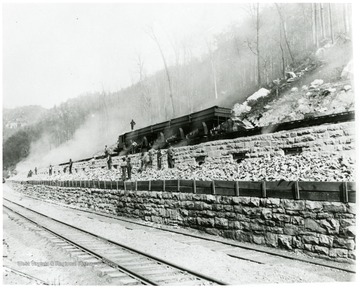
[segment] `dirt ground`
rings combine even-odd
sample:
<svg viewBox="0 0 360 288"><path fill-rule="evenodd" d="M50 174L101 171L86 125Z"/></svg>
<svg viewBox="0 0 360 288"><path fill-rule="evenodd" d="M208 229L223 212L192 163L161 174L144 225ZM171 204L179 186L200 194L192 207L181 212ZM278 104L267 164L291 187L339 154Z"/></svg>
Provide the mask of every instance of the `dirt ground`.
<svg viewBox="0 0 360 288"><path fill-rule="evenodd" d="M347 282L355 280L354 275L336 270L291 260L267 261L263 265L230 257L225 252L215 251L205 246L201 242L193 241L184 242L182 237L175 236L171 233L154 233L149 229L128 225L120 221L86 213L32 199L21 195L4 184L4 197L16 201L25 206L40 211L53 217L90 231L166 260L234 285L252 284L303 283L323 283L327 287L337 281L346 282L346 287L355 287L355 282ZM14 263L23 259L63 259L61 253L45 245L44 240L36 239L32 232L13 224L5 214L4 219L4 238L10 246L9 254L4 260ZM43 268L29 267L34 276L46 281L56 284L76 284L109 285L105 280L94 276L81 266L69 270L58 267L49 267ZM27 253L21 252L26 248Z"/></svg>
<svg viewBox="0 0 360 288"><path fill-rule="evenodd" d="M3 210L3 266L17 270L37 278L51 285L110 285L106 278L98 276L91 267L83 267L78 264L66 254L48 240L37 234L30 228L24 225L23 221L20 221L12 215ZM35 284L36 282L22 276L4 270L3 277L3 284L14 284L18 285L27 284ZM60 265L68 265L66 268Z"/></svg>

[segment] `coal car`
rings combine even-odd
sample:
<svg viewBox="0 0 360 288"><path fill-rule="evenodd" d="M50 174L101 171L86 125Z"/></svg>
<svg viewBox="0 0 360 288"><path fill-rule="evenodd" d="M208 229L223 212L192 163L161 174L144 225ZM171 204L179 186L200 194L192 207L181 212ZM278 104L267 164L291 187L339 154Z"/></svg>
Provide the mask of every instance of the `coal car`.
<svg viewBox="0 0 360 288"><path fill-rule="evenodd" d="M173 144L182 145L187 145L189 141L194 138L205 138L209 136L211 129L218 126L229 119L231 115L231 109L215 106L209 108L183 116L152 125L123 134L118 137L117 152L124 151L134 153L150 149L164 148Z"/></svg>

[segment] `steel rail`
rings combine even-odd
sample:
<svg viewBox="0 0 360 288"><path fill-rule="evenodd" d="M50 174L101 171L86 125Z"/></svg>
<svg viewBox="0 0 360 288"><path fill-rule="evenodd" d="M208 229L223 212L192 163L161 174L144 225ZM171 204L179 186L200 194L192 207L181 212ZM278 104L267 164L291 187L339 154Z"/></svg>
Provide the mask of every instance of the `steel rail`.
<svg viewBox="0 0 360 288"><path fill-rule="evenodd" d="M8 271L21 276L29 279L32 280L36 281L37 284L45 285L49 285L48 283L38 278L23 272L12 268L6 265L3 265L4 269Z"/></svg>
<svg viewBox="0 0 360 288"><path fill-rule="evenodd" d="M139 225L156 229L181 235L187 236L198 239L205 240L211 242L219 243L234 247L240 248L248 250L266 254L291 260L298 261L311 264L325 267L342 271L350 273L356 273L356 271L349 269L327 264L320 263L315 260L297 258L290 256L278 253L255 248L248 247L244 245L239 244L231 243L225 241L214 239L210 239L206 237L198 235L193 235L189 233L177 231L172 231L174 230L158 227L156 227L142 223L138 223L134 221L124 219L120 219L116 217L111 216L96 212L88 211L81 209L69 207L70 208L81 211L89 213L93 213L104 217L108 217L108 218L126 222L137 225ZM226 254L231 257L249 261L259 264L265 264L265 263L257 261L231 254L227 253Z"/></svg>
<svg viewBox="0 0 360 288"><path fill-rule="evenodd" d="M40 201L46 202L54 205L88 213L98 215L104 217L121 221L137 225L151 228L159 230L173 233L207 241L212 242L223 244L230 246L258 252L287 259L301 262L324 267L346 272L356 274L356 271L334 265L321 263L315 260L311 259L304 259L290 256L279 253L269 251L265 251L261 249L254 248L239 244L234 243L230 243L225 240L211 239L207 237L198 235L194 235L190 233L178 231L173 230L165 228L152 226L144 223L141 223L127 219L124 219L117 216L99 212L84 209L65 205L60 205L59 203L51 202L35 197L26 195L26 197ZM260 264L264 264L264 263L252 260L247 258L243 258L232 254L226 253L228 256L242 260L246 260Z"/></svg>
<svg viewBox="0 0 360 288"><path fill-rule="evenodd" d="M115 216L105 214L94 211L90 211L78 208L64 206L64 207L88 213L94 214L112 219L114 219L125 222L146 227L148 227L163 231L169 232L194 238L223 244L230 246L244 249L262 253L283 258L302 262L334 269L350 273L356 273L356 271L350 269L344 268L329 264L320 263L315 260L297 258L279 253L269 251L265 251L261 249L253 248L245 246L240 244L230 243L226 241L214 239L211 239L207 237L198 235L194 235L186 232L176 231L169 229L160 227L156 227L142 223L138 223L135 221L119 218ZM226 254L231 257L249 261L260 264L265 264L265 263L257 261L231 254L227 253Z"/></svg>
<svg viewBox="0 0 360 288"><path fill-rule="evenodd" d="M198 272L194 271L182 266L160 258L153 255L149 254L128 246L101 236L82 229L61 221L39 212L12 201L6 198L2 198L5 200L27 210L47 218L54 221L72 228L92 236L100 239L104 241L123 248L151 259L153 260L180 270L187 272L187 273L207 281L213 282L220 285L229 285L229 284ZM79 248L82 249L89 250L89 253L93 254L99 258L103 258L101 255L97 255L90 250L86 248ZM75 243L73 245L81 246ZM124 268L125 272L128 269ZM107 260L111 263L113 261ZM149 280L143 279L147 282ZM158 284L154 283L153 286ZM35 223L34 221L30 220L30 221ZM74 242L70 240L66 241ZM131 270L130 273L134 273ZM3 204L4 208L6 206ZM56 232L51 232L56 234ZM58 237L62 237L61 235ZM117 265L116 263L113 264Z"/></svg>
<svg viewBox="0 0 360 288"><path fill-rule="evenodd" d="M157 286L157 284L130 270L124 267L123 267L109 259L106 258L92 251L60 234L52 230L47 228L35 221L31 219L12 209L4 204L3 203L4 208L5 208L20 216L30 222L58 237L65 240L66 242L70 243L74 246L96 257L97 258L102 260L102 262L119 270L134 278L144 284ZM16 203L11 202L15 205ZM77 228L73 227L72 228L76 229ZM71 225L67 226L71 227Z"/></svg>
<svg viewBox="0 0 360 288"><path fill-rule="evenodd" d="M159 230L173 233L207 241L212 242L223 244L230 246L244 249L258 252L291 260L293 260L311 264L321 266L346 272L355 274L356 272L355 270L339 267L335 265L320 263L318 261L311 259L306 259L298 258L278 253L250 247L243 245L234 243L230 243L224 240L213 239L203 236L198 235L194 235L190 233L172 230L170 229L148 225L144 223L140 223L131 220L120 218L117 216L94 211L91 211L84 209L62 205L52 202L47 203L68 208L92 214L94 214L108 218L117 220L137 225L151 228ZM228 256L261 264L265 264L264 263L246 258L241 257L232 254L226 253ZM48 202L36 197L26 196L40 201Z"/></svg>

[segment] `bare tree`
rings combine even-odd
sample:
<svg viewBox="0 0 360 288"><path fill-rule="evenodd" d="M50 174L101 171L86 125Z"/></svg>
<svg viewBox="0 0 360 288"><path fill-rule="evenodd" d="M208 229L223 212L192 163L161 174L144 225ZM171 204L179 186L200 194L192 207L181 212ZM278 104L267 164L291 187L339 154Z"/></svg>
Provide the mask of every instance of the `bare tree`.
<svg viewBox="0 0 360 288"><path fill-rule="evenodd" d="M182 87L185 86L181 82L181 61L182 45L184 41L184 40L179 39L175 34L171 35L168 35L168 39L170 39L170 43L174 52L175 60L174 66L172 72L172 87L175 94L175 95L179 95L180 92ZM182 99L177 99L177 113L181 112L183 108L183 106L187 106L186 105Z"/></svg>
<svg viewBox="0 0 360 288"><path fill-rule="evenodd" d="M286 74L285 67L286 67L285 62L284 50L282 44L282 32L281 23L279 26L280 37L279 38L279 44L281 52L281 58L282 62L281 60L282 66L282 75L285 79L285 72ZM277 92L278 94L278 91Z"/></svg>
<svg viewBox="0 0 360 288"><path fill-rule="evenodd" d="M246 6L245 5L245 9L251 17L255 20L256 37L255 46L255 50L252 46L252 41L246 40L248 47L252 53L256 56L256 67L257 86L260 87L261 85L261 79L260 58L261 58L260 51L260 45L259 41L260 41L259 37L260 29L260 24L259 7L259 3L253 4L253 3Z"/></svg>
<svg viewBox="0 0 360 288"><path fill-rule="evenodd" d="M192 75L193 71L192 70L193 68L191 64L192 55L192 50L190 46L187 41L185 39L181 42L182 54L182 61L183 65L182 74L182 78L184 85L182 85L185 90L186 99L186 103L184 106L185 111L183 112L187 112L191 111L192 113L192 102L193 98L191 94L192 94L193 90L193 79Z"/></svg>
<svg viewBox="0 0 360 288"><path fill-rule="evenodd" d="M315 42L316 48L319 48L319 39L318 28L319 24L318 9L318 4L316 3L314 3L314 21L315 37Z"/></svg>
<svg viewBox="0 0 360 288"><path fill-rule="evenodd" d="M342 6L343 6L343 16L344 28L344 32L347 33L349 32L349 26L348 13L347 4L344 3Z"/></svg>
<svg viewBox="0 0 360 288"><path fill-rule="evenodd" d="M328 13L329 17L328 22L329 20L330 35L332 43L333 45L334 43L334 36L333 27L332 12L331 3L328 3Z"/></svg>
<svg viewBox="0 0 360 288"><path fill-rule="evenodd" d="M256 43L257 61L257 71L258 69L257 77L257 82L259 86L261 85L261 81L260 64L260 57L259 40L260 23L259 12L259 3L257 3L256 8Z"/></svg>
<svg viewBox="0 0 360 288"><path fill-rule="evenodd" d="M315 13L316 9L316 3L312 3L311 6L312 25L313 44L314 45L316 46L317 45L316 32L316 11Z"/></svg>
<svg viewBox="0 0 360 288"><path fill-rule="evenodd" d="M321 34L323 40L325 37L325 28L324 13L324 8L323 3L319 3L320 7L320 16L321 30Z"/></svg>
<svg viewBox="0 0 360 288"><path fill-rule="evenodd" d="M304 3L300 3L302 4L299 4L301 8L302 14L302 24L304 28L307 27L308 27L308 12L307 5L304 5ZM307 50L309 46L309 38L307 34L304 38L304 49ZM310 12L311 10L311 18L312 16L312 6L309 7L311 7ZM312 25L312 21L311 24L311 28L313 29Z"/></svg>
<svg viewBox="0 0 360 288"><path fill-rule="evenodd" d="M284 37L285 41L289 54L291 58L291 61L294 62L294 58L290 47L287 35L286 26L286 24L282 14L281 9L279 5L280 4L275 3L280 19L282 27L284 33Z"/></svg>
<svg viewBox="0 0 360 288"><path fill-rule="evenodd" d="M149 96L150 92L146 83L146 75L144 65L144 60L141 54L137 53L136 57L136 61L137 71L139 76L138 83L140 89L141 99L140 103L141 107L141 110L150 118L150 122L152 122L152 103L150 95Z"/></svg>
<svg viewBox="0 0 360 288"><path fill-rule="evenodd" d="M102 91L99 95L99 106L103 114L100 118L101 123L100 128L105 137L109 136L108 135L108 128L109 118L107 100L107 95L105 91L103 83L101 83L102 87Z"/></svg>
<svg viewBox="0 0 360 288"><path fill-rule="evenodd" d="M144 79L144 60L141 54L142 53L137 53L136 56L136 60L137 70L139 74L139 79L137 80L141 83Z"/></svg>
<svg viewBox="0 0 360 288"><path fill-rule="evenodd" d="M156 35L152 27L149 30L149 35L155 42L156 43L162 58L167 78L169 90L169 95L171 103L172 109L172 117L176 116L175 115L175 109L173 97L172 84L170 75L167 63L162 48Z"/></svg>
<svg viewBox="0 0 360 288"><path fill-rule="evenodd" d="M214 91L215 99L218 99L217 84L216 69L214 63L213 50L211 46L211 42L210 44L208 40L207 42L207 45L209 53L211 65L212 71L213 80L214 84Z"/></svg>

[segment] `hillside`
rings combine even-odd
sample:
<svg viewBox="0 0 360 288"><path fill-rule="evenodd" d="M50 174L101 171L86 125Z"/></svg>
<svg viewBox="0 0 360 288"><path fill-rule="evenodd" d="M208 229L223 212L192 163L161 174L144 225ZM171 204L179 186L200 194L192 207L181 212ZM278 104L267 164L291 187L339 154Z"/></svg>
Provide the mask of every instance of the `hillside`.
<svg viewBox="0 0 360 288"><path fill-rule="evenodd" d="M314 5L306 3L298 4L276 4L262 5L257 11L255 5L249 4L249 15L231 25L224 31L214 36L208 44L209 49L200 56L193 56L191 44L183 43L178 47L174 47L174 53L178 56L177 61L168 61L168 78L165 69L151 75L139 71L138 81L131 86L115 92L103 92L86 93L45 111L38 110L24 114L34 118L9 117L9 111L4 111L4 125L16 127L10 123L18 119L26 125L10 132L4 129L3 150L4 160L3 165L4 169L12 169L21 162L21 168L27 170L29 165L46 166L51 164L91 157L97 151L103 151L104 145L110 146L116 142L119 135L129 131L132 118L136 123L135 130L140 128L216 105L231 108L237 103L241 106L246 99L261 88L265 88L270 91L269 95L251 103L251 110L238 117L242 122L245 118L256 126L308 117L317 113L336 113L339 106L351 109L352 89L347 89L350 79L339 79L342 70L352 57L351 26L350 15L343 14L344 6L336 4L327 5L322 11L314 9ZM325 27L315 26L313 14L324 13ZM284 76L289 73L302 74L291 82L283 83ZM311 83L317 79L325 81L311 89ZM277 80L279 78L279 93L275 93ZM333 18L327 18L330 12ZM170 55L163 55L169 60ZM27 164L22 163L26 158Z"/></svg>
<svg viewBox="0 0 360 288"><path fill-rule="evenodd" d="M14 134L22 128L28 126L32 125L39 121L46 113L47 109L37 105L32 105L28 106L17 107L12 109L3 108L3 142L7 140L10 136Z"/></svg>
<svg viewBox="0 0 360 288"><path fill-rule="evenodd" d="M242 122L250 128L250 126L263 126L318 116L338 113L355 110L355 100L352 85L353 78L351 52L352 48L348 40L340 39L333 45L328 44L318 50L314 54L313 59L309 59L300 65L303 69L299 69L287 79L278 79L272 82L275 84L271 87L263 88L248 97L244 102L235 104L233 108L234 118L235 122Z"/></svg>

